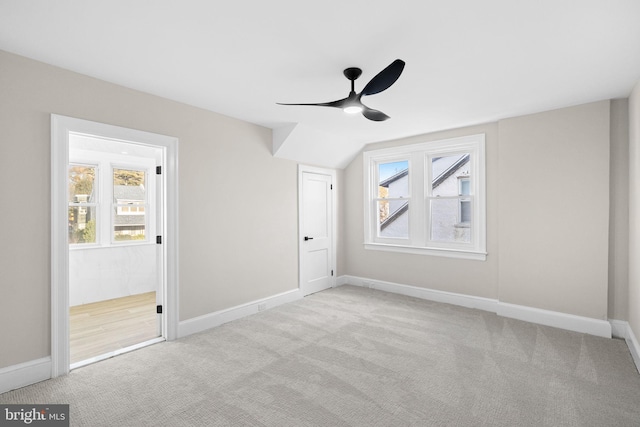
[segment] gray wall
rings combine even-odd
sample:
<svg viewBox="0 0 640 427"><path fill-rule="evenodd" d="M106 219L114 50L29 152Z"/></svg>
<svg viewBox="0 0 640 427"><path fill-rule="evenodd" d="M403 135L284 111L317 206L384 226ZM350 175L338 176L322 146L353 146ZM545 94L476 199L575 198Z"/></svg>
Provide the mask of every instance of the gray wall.
<svg viewBox="0 0 640 427"><path fill-rule="evenodd" d="M483 262L367 250L363 248L363 163L361 154L345 169L345 274L495 299L505 302L600 319L607 319L607 304L609 257L609 144L610 101L604 101L505 120L495 123L370 145L366 148L374 149L486 132L487 180L487 260ZM616 108L615 114L624 114L624 108ZM623 314L618 303L612 310Z"/></svg>
<svg viewBox="0 0 640 427"><path fill-rule="evenodd" d="M499 124L499 184L496 190L500 198L498 211L492 214L499 216L499 301L599 319L607 320L609 197L609 100L595 103L503 120Z"/></svg>
<svg viewBox="0 0 640 427"><path fill-rule="evenodd" d="M50 349L50 114L54 113L173 136L179 138L180 247L179 272L180 319L183 320L297 288L297 164L271 156L271 130L200 109L128 89L0 51L0 127L2 134L0 161L2 244L0 248L0 342L0 368L49 356Z"/></svg>

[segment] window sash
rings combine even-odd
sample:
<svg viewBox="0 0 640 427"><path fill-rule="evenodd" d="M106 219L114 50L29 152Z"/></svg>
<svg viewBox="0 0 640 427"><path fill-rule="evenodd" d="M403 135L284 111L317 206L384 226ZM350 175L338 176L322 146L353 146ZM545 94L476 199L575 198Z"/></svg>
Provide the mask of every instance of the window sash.
<svg viewBox="0 0 640 427"><path fill-rule="evenodd" d="M468 197L464 198L460 198L459 205L459 224L472 224L472 211L473 201Z"/></svg>
<svg viewBox="0 0 640 427"><path fill-rule="evenodd" d="M68 189L67 197L68 201L67 219L69 224L68 237L68 241L70 246L84 247L98 245L100 240L99 227L101 223L99 204L101 192L100 191L100 169L99 165L91 162L69 162L67 169L67 179L71 181L71 170L77 168L84 168L93 169L93 179L91 185L91 193L85 195L88 196L88 201L80 202L68 200L72 197ZM72 237L72 233L78 233L85 229L88 222L85 222L82 228L76 226L78 220L75 216L72 220L70 210L75 209L79 210L84 207L86 211L94 210L91 220L93 220L95 229L94 241L90 242L77 241L77 237Z"/></svg>
<svg viewBox="0 0 640 427"><path fill-rule="evenodd" d="M135 167L112 163L110 184L112 189L113 198L110 229L111 243L118 245L136 243L149 243L149 185L148 181L150 174L146 168ZM136 196L140 197L136 199L129 198ZM120 198L123 196L128 198Z"/></svg>

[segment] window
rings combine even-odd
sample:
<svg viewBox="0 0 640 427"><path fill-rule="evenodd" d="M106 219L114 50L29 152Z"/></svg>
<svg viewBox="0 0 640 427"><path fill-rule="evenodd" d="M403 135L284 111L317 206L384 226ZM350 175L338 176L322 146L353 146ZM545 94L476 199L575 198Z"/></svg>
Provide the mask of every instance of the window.
<svg viewBox="0 0 640 427"><path fill-rule="evenodd" d="M396 251L485 260L486 256L484 134L364 152L365 172L365 245L367 249Z"/></svg>
<svg viewBox="0 0 640 427"><path fill-rule="evenodd" d="M155 244L155 239L150 240L150 236L155 236L156 224L154 197L156 192L155 154L146 149L112 140L107 141L88 135L70 134L69 144L68 192L69 196L68 205L69 243L71 248L79 249L84 248L151 243Z"/></svg>

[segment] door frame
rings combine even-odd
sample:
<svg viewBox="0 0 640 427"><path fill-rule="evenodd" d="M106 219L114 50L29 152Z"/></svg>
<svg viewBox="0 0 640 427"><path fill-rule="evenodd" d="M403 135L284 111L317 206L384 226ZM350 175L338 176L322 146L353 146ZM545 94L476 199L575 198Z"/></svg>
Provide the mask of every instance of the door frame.
<svg viewBox="0 0 640 427"><path fill-rule="evenodd" d="M161 226L163 233L163 289L165 298L166 326L163 333L167 340L177 339L178 312L178 138L59 115L51 114L51 378L66 374L70 371L69 332L69 264L67 180L69 156L69 133L86 134L138 144L152 146L163 149L162 171L164 195L162 202L164 213Z"/></svg>
<svg viewBox="0 0 640 427"><path fill-rule="evenodd" d="M331 198L332 207L331 212L331 263L335 274L331 278L331 287L335 287L337 274L337 199L338 187L336 181L336 170L299 164L298 168L298 255L299 289L303 297L309 294L305 293L303 279L303 255L304 245L302 244L303 234L302 226L303 202L303 173L311 173L330 176L332 185Z"/></svg>

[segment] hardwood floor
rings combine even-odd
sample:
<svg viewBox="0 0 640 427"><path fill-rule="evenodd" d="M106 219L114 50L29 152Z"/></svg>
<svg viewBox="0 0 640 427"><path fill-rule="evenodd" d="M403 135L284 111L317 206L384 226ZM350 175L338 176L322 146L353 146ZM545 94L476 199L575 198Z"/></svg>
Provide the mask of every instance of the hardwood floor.
<svg viewBox="0 0 640 427"><path fill-rule="evenodd" d="M82 361L152 339L158 336L157 329L156 298L156 292L151 292L131 296L70 307L70 354L71 364Z"/></svg>

